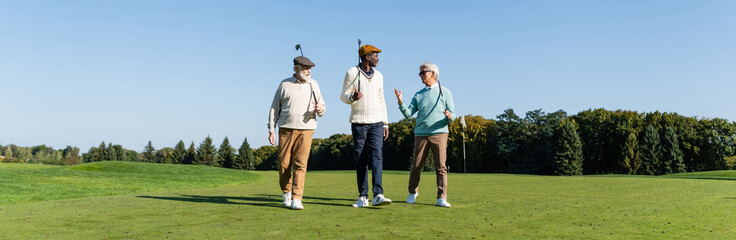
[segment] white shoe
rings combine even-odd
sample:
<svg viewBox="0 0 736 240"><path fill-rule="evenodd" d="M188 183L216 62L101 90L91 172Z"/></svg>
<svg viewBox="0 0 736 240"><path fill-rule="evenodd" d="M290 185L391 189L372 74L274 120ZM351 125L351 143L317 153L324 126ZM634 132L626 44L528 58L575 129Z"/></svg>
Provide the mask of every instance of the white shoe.
<svg viewBox="0 0 736 240"><path fill-rule="evenodd" d="M437 206L450 208L451 206L451 204L446 201L448 200L441 198L437 199L437 200L435 205Z"/></svg>
<svg viewBox="0 0 736 240"><path fill-rule="evenodd" d="M353 207L359 208L369 206L367 198L364 196L360 196L356 203L352 204L352 208Z"/></svg>
<svg viewBox="0 0 736 240"><path fill-rule="evenodd" d="M284 206L288 207L292 206L292 203L291 192L287 192L283 193L283 202Z"/></svg>
<svg viewBox="0 0 736 240"><path fill-rule="evenodd" d="M391 204L393 202L389 199L384 197L383 194L379 194L375 196L372 201L372 206L376 206L387 205Z"/></svg>
<svg viewBox="0 0 736 240"><path fill-rule="evenodd" d="M406 201L406 203L410 204L414 204L416 201L416 199L418 195L418 193L414 193L412 194L410 193L407 198Z"/></svg>
<svg viewBox="0 0 736 240"><path fill-rule="evenodd" d="M301 199L294 199L291 204L291 208L295 210L300 210L304 209L304 207L302 203Z"/></svg>

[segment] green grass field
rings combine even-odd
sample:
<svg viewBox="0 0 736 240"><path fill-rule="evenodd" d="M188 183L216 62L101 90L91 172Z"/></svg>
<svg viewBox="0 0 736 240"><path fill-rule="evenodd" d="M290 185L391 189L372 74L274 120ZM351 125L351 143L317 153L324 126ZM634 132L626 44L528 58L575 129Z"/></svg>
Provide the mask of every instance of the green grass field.
<svg viewBox="0 0 736 240"><path fill-rule="evenodd" d="M70 168L15 164L0 164L0 175L11 180L0 180L2 187L22 190L2 191L0 209L0 239L301 239L396 239L401 238L420 239L732 239L736 238L736 181L707 179L736 179L736 171L724 171L656 177L617 176L613 175L564 177L497 174L449 174L449 200L454 206L448 209L433 206L435 199L435 182L433 173L424 174L417 205L404 204L408 179L408 172L384 172L385 194L395 202L389 206L358 209L350 207L357 197L354 171L312 171L307 173L304 202L306 210L297 211L282 207L276 172L245 172L215 168L135 163L113 163L121 165L113 166L80 165ZM71 178L82 182L92 179L97 181L92 190L83 184L55 184L53 178ZM34 191L45 192L43 198L27 197ZM208 183L196 186L187 186L206 179L210 178ZM119 190L105 190L106 185ZM19 193L21 197L7 196ZM69 194L78 191L85 194Z"/></svg>
<svg viewBox="0 0 736 240"><path fill-rule="evenodd" d="M96 162L68 167L26 164L0 164L0 204L6 204L97 196L114 195L130 193L159 191L245 184L260 179L260 175L248 172L200 166L121 162Z"/></svg>

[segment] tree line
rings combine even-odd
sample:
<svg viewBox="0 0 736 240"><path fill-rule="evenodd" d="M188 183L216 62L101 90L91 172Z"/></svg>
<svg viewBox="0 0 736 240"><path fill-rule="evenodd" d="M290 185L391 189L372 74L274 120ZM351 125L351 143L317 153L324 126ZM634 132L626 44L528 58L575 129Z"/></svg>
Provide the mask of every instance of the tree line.
<svg viewBox="0 0 736 240"><path fill-rule="evenodd" d="M453 121L449 127L447 164L452 172L494 173L538 174L549 175L610 174L637 174L656 175L685 172L733 169L736 161L736 124L720 118L702 119L661 112L639 113L634 111L597 109L586 110L570 116L562 110L550 113L537 110L527 112L524 116L519 116L512 109L508 109L494 119L486 119L480 116L466 115L464 127L459 120ZM341 170L354 169L352 136L345 134L336 134L327 138L313 140L308 168L312 170ZM384 170L408 170L412 161L415 119L406 119L389 124L391 133L384 143ZM259 169L275 169L277 147L263 146L255 151L263 165ZM432 170L432 155L424 169ZM463 159L463 144L465 148L465 166Z"/></svg>
<svg viewBox="0 0 736 240"><path fill-rule="evenodd" d="M721 119L700 119L661 112L639 113L634 111L597 109L583 111L571 116L561 110L550 113L537 110L527 112L523 117L518 115L512 109L508 109L494 119L486 119L480 116L469 115L464 117L465 125L459 120L452 121L448 138L447 163L451 172L498 173L559 175L602 174L635 174L656 175L686 172L733 169L736 162L736 123ZM175 146L155 149L150 141L141 152L125 149L121 146L103 142L98 146L79 156L79 149L70 147L57 151L43 145L28 148L11 145L0 147L5 157L5 162L38 162L47 164L70 165L82 162L109 161L134 161L175 164L194 164L248 170L275 170L278 151L276 146L264 146L251 150L246 137L238 150L232 147L226 136L217 148L209 136L196 146L193 141L187 147L182 140ZM326 139L313 138L308 170L345 170L354 169L352 135L335 134ZM406 119L389 124L391 135L384 143L384 170L408 170L412 162L415 119ZM424 169L431 170L433 159L431 155Z"/></svg>
<svg viewBox="0 0 736 240"><path fill-rule="evenodd" d="M190 164L249 170L256 170L255 166L259 164L255 159L246 137L238 149L235 149L230 143L228 137L225 137L219 147L215 146L211 137L208 136L196 146L192 141L187 148L185 144L181 139L174 147L165 147L157 150L153 146L150 140L140 153L123 148L119 145L105 144L103 141L98 147L93 147L86 153L82 155L83 162L110 161L132 161L173 164Z"/></svg>
<svg viewBox="0 0 736 240"><path fill-rule="evenodd" d="M63 149L56 150L51 147L47 147L46 145L41 145L30 147L23 147L11 144L4 146L0 145L0 152L3 158L0 158L0 162L19 163L38 163L52 165L73 165L81 163L80 152L80 148L69 146Z"/></svg>
<svg viewBox="0 0 736 240"><path fill-rule="evenodd" d="M633 174L656 175L686 172L733 169L736 162L736 123L718 118L712 119L687 117L672 113L652 112L648 113L620 110L590 109L571 116L562 110L550 113L537 110L527 112L523 117L518 115L512 109L508 109L494 119L486 119L479 116L465 115L465 126L458 120L453 121L449 127L447 164L452 172L463 172L465 167L468 172L485 173L504 173L558 175L601 174ZM315 139L309 164L309 169L354 169L351 135L337 134L325 139ZM407 119L390 124L390 136L384 144L384 169L407 170L412 162L415 119ZM467 164L463 166L463 142L465 146L465 159ZM429 160L425 169L431 170L432 164Z"/></svg>

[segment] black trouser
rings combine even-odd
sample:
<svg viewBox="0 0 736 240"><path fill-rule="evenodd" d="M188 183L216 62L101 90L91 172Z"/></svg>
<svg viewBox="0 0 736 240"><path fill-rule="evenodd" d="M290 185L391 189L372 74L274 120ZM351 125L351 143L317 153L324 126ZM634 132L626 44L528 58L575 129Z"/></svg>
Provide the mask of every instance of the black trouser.
<svg viewBox="0 0 736 240"><path fill-rule="evenodd" d="M383 194L382 181L382 172L383 162L382 153L384 128L383 123L367 124L359 124L353 123L351 126L355 150L354 157L356 163L357 183L360 196L364 196L368 197L368 184L367 173L368 165L371 164L373 191L374 197L379 194Z"/></svg>

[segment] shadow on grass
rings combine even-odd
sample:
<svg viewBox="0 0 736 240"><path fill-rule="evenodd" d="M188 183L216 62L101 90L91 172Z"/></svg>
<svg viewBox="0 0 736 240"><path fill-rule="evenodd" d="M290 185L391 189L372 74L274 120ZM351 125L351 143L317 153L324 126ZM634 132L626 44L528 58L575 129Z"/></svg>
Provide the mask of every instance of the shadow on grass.
<svg viewBox="0 0 736 240"><path fill-rule="evenodd" d="M707 176L668 176L664 175L666 176L662 176L663 178L680 179L688 179L707 180L732 181L736 181L736 178L731 177L727 177Z"/></svg>
<svg viewBox="0 0 736 240"><path fill-rule="evenodd" d="M281 201L278 199L269 198L265 197L249 197L217 196L210 196L188 195L179 195L179 197L171 196L136 196L142 198L156 199L161 200L182 201L186 202L207 203L230 204L237 204L258 206L267 207L274 207L283 208Z"/></svg>
<svg viewBox="0 0 736 240"><path fill-rule="evenodd" d="M418 205L431 206L433 207L437 205L434 204L422 203L415 203L411 205ZM400 203L409 204L407 203L404 201L403 201Z"/></svg>
<svg viewBox="0 0 736 240"><path fill-rule="evenodd" d="M355 199L334 198L321 197L303 196L303 199L315 200L328 201L349 201L347 202L355 201ZM254 194L258 196L270 197L281 198L281 195L267 194Z"/></svg>
<svg viewBox="0 0 736 240"><path fill-rule="evenodd" d="M302 196L304 205L310 204L309 205L315 204L315 205L338 206L344 206L352 208L352 204L354 203L355 199L333 198L322 197L318 197ZM258 196L276 198L281 201L281 195L265 194L254 194ZM380 207L369 206L368 209L382 209ZM314 202L316 201L330 201L328 202ZM335 203L331 201L339 201L339 203Z"/></svg>
<svg viewBox="0 0 736 240"><path fill-rule="evenodd" d="M235 196L210 196L190 195L168 196L136 196L139 198L143 198L163 200L178 201L201 203L233 204L250 205L255 206L268 207L285 208L282 202L281 195L263 194L256 194L255 197ZM352 199L325 198L321 197L305 197L305 204L313 205L342 206L351 207ZM320 201L343 201L347 203L318 202ZM317 202L313 202L308 200L317 200Z"/></svg>

